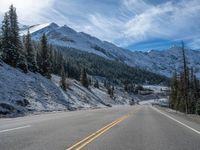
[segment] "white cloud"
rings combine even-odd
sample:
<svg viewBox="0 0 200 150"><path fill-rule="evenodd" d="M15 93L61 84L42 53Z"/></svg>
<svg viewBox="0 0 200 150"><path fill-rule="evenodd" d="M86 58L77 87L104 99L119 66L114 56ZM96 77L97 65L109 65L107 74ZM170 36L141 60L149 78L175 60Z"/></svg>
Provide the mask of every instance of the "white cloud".
<svg viewBox="0 0 200 150"><path fill-rule="evenodd" d="M43 20L44 18L45 11L49 11L52 7L54 3L54 0L0 0L0 14L4 14L7 10L8 11L10 5L12 4L17 8L17 12L19 17L19 21L21 21L25 24L28 24L41 22L42 18Z"/></svg>
<svg viewBox="0 0 200 150"><path fill-rule="evenodd" d="M153 39L164 39L172 41L183 40L188 40L192 41L195 37L199 35L200 28L200 19L199 21L200 13L200 2L197 0L193 0L189 1L183 0L176 3L170 1L156 5L148 4L143 1L131 0L123 0L119 8L119 13L115 15L109 16L102 14L96 13L87 15L88 21L84 23L79 27L76 26L76 29L84 31L96 36L102 39L110 41L115 43L121 46L127 46L131 44ZM195 46L199 46L196 44L188 44Z"/></svg>
<svg viewBox="0 0 200 150"><path fill-rule="evenodd" d="M193 47L197 47L199 42L195 37L200 37L200 4L199 0L194 0L164 1L161 3L148 3L144 0L121 0L117 1L113 0L104 0L100 1L90 0L58 0L60 1L52 0L0 0L0 13L7 11L10 4L14 4L17 8L18 15L22 24L32 24L48 22L56 22L60 24L65 24L79 31L87 32L88 33L99 38L113 42L118 45L123 46L128 46L140 42L158 38L169 40L181 40L183 39L188 40Z"/></svg>

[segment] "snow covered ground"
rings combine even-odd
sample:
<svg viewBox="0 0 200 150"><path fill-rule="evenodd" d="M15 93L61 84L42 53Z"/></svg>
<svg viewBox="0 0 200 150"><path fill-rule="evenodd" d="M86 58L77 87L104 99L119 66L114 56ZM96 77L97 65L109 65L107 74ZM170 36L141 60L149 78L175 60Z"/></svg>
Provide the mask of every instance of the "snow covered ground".
<svg viewBox="0 0 200 150"><path fill-rule="evenodd" d="M154 91L154 93L162 93L169 90L169 87L165 86L153 85L143 85L143 87Z"/></svg>
<svg viewBox="0 0 200 150"><path fill-rule="evenodd" d="M74 110L79 109L97 108L115 105L128 105L130 100L132 99L132 96L127 93L122 91L118 88L115 89L115 97L113 100L107 93L107 91L101 84L99 89L95 88L91 85L88 89L82 86L78 81L71 79L67 79L68 85L69 83L69 87L66 92L62 90L59 85L60 77L53 75L51 81L38 74L31 73L25 74L19 70L2 63L0 63L0 114L11 116L33 112L54 111Z"/></svg>
<svg viewBox="0 0 200 150"><path fill-rule="evenodd" d="M0 68L0 110L1 114L17 114L26 112L31 111L44 111L61 110L70 109L70 107L69 103L65 98L62 93L53 82L51 82L45 78L38 74L31 73L25 74L23 73L19 70L13 68L5 64L3 64Z"/></svg>
<svg viewBox="0 0 200 150"><path fill-rule="evenodd" d="M140 101L139 104L142 105L150 105L155 104L160 105L164 104L162 105L167 104L168 104L168 98L161 98L157 99L151 99L144 101Z"/></svg>
<svg viewBox="0 0 200 150"><path fill-rule="evenodd" d="M3 116L12 117L21 115L25 115L31 113L41 112L58 111L66 111L84 109L90 109L123 105L130 105L132 100L139 101L145 101L151 99L160 98L159 93L155 93L162 89L166 89L166 87L157 86L153 86L149 85L144 87L153 89L155 94L145 95L136 95L128 93L124 91L123 87L115 86L114 94L114 98L111 98L107 93L107 89L104 87L102 82L99 83L99 88L94 88L94 86L89 86L89 88L86 88L81 85L80 82L73 79L67 79L66 81L69 86L67 91L63 91L60 87L60 77L53 74L51 80L47 79L39 74L29 72L25 74L19 70L0 62L0 117ZM95 80L97 79L95 76Z"/></svg>

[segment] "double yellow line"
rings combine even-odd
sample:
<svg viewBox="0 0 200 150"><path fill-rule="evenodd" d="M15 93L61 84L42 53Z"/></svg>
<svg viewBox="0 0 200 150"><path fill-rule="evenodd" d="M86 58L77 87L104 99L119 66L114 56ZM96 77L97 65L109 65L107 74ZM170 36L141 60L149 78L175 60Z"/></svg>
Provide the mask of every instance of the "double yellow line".
<svg viewBox="0 0 200 150"><path fill-rule="evenodd" d="M65 150L80 150L91 142L98 137L107 131L114 126L121 122L127 118L128 118L129 114L128 114L126 115L125 115L117 119L104 127L100 129L94 133L85 138L74 145L67 149Z"/></svg>
<svg viewBox="0 0 200 150"><path fill-rule="evenodd" d="M80 150L87 145L97 138L110 129L124 120L134 113L134 112L138 110L140 108L138 108L119 118L107 125L100 129L94 133L88 136L82 140L70 147L71 148L65 149L68 150Z"/></svg>

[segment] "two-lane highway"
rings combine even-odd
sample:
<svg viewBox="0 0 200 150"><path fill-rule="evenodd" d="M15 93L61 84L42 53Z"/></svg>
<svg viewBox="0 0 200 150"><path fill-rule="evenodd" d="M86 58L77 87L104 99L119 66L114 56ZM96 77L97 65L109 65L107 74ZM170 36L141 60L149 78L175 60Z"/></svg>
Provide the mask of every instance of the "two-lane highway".
<svg viewBox="0 0 200 150"><path fill-rule="evenodd" d="M123 107L118 107L92 110L68 112L44 114L42 115L29 116L11 119L0 119L0 150L72 150L76 149L103 150L200 150L200 125L184 120L184 118L177 117L149 106L132 106L134 107L125 106Z"/></svg>

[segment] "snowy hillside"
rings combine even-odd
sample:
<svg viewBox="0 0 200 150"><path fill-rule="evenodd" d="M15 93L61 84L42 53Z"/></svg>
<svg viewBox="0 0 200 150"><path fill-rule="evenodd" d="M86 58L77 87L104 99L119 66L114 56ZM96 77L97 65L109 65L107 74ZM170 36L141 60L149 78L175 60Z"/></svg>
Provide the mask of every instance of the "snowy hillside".
<svg viewBox="0 0 200 150"><path fill-rule="evenodd" d="M46 33L48 39L51 44L64 47L70 47L84 51L96 54L105 58L119 61L127 64L134 67L136 66L156 73L170 77L173 73L175 69L180 71L182 60L180 48L176 48L174 47L166 50L160 51L153 50L149 52L142 52L136 51L132 52L128 50L118 47L111 43L104 41L102 41L92 36L82 32L77 32L67 26L59 26L54 23L48 23L46 24L35 25L30 27L30 31L34 40L39 40L43 33ZM200 77L200 65L198 61L200 58L200 52L192 50L187 50L188 61L193 68L198 77ZM27 32L24 27L20 34L24 34Z"/></svg>
<svg viewBox="0 0 200 150"><path fill-rule="evenodd" d="M117 105L128 104L132 98L132 96L125 92L120 90L121 89L116 89L115 95L115 99L113 99L107 94L107 90L100 85L100 89L97 89L92 86L88 89L84 87L76 80L68 79L69 84L69 88L65 93L59 86L59 82L60 80L58 76L53 75L52 81L45 78L39 74L35 74L30 72L27 74L25 74L20 71L0 62L0 108L0 115L11 115L11 116L19 114L24 114L30 112L52 111L67 110L72 110L90 108L107 107L105 106Z"/></svg>

